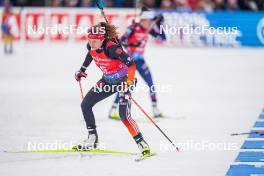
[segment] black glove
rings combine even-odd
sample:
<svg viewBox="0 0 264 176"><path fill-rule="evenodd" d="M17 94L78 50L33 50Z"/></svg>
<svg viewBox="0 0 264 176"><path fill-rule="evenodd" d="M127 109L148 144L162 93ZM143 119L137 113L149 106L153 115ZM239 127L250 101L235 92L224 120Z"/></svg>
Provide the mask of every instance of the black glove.
<svg viewBox="0 0 264 176"><path fill-rule="evenodd" d="M87 76L87 74L86 73L79 70L80 71L75 72L75 77L76 81L80 81L82 77L86 78Z"/></svg>
<svg viewBox="0 0 264 176"><path fill-rule="evenodd" d="M164 17L161 13L160 15L154 17L153 21L156 21L156 25L158 26L162 25L160 24L164 22Z"/></svg>

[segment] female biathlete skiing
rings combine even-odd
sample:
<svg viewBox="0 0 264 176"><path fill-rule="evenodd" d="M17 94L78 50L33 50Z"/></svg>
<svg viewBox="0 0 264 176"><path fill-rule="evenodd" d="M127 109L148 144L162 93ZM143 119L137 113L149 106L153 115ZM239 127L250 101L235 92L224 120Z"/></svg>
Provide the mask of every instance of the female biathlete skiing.
<svg viewBox="0 0 264 176"><path fill-rule="evenodd" d="M88 138L76 146L79 149L95 149L98 145L98 137L96 127L95 118L92 109L96 103L116 93L121 84L122 90L119 94L119 113L122 121L134 139L141 153L145 156L151 155L149 146L144 139L135 121L131 117L131 102L129 98L130 94L129 87L134 85L136 66L133 59L116 43L113 41L117 37L116 26L101 22L94 26L89 30L87 47L88 51L84 62L79 71L75 72L75 80L80 81L82 77L86 77L87 75L85 71L92 61L102 70L103 74L102 78L97 83L87 94L84 98L81 104L81 107L88 132ZM104 89L106 86L112 88L112 90ZM104 29L104 33L98 32L100 29Z"/></svg>
<svg viewBox="0 0 264 176"><path fill-rule="evenodd" d="M155 16L154 12L146 8L143 8L140 17L140 22L138 23L133 22L127 29L126 33L121 37L122 44L126 49L128 53L135 61L136 66L137 70L144 80L149 87L150 95L151 100L153 109L153 116L156 118L163 117L163 114L159 110L157 106L157 98L155 89L150 70L145 61L144 56L144 52L146 44L148 40L148 36L149 34L156 38L164 41L166 38L164 31L159 31L160 25L163 20L163 15ZM114 119L120 119L118 111L118 106L119 96L117 93L114 103L111 108L109 114L109 118Z"/></svg>

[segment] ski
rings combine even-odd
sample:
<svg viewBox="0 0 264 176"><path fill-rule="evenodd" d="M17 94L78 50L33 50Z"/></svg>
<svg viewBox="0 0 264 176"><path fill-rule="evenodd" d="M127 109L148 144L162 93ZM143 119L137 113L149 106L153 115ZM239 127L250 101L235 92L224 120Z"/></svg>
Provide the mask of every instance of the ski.
<svg viewBox="0 0 264 176"><path fill-rule="evenodd" d="M264 131L262 130L258 131L248 132L236 133L232 133L231 136L245 135L250 135L255 134L262 135L260 136L264 135Z"/></svg>
<svg viewBox="0 0 264 176"><path fill-rule="evenodd" d="M139 162L145 160L147 158L157 155L156 153L149 153L151 154L142 155L135 159L136 162Z"/></svg>
<svg viewBox="0 0 264 176"><path fill-rule="evenodd" d="M96 149L65 149L56 149L52 150L33 150L17 151L3 151L6 153L86 153L84 152L90 153L94 153L109 154L130 155L137 155L138 153L131 152L119 151L110 150Z"/></svg>

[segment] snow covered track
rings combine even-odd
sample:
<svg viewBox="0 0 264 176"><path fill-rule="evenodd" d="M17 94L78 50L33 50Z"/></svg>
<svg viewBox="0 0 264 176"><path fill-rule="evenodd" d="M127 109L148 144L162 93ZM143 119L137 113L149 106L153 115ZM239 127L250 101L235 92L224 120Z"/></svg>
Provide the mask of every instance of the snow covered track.
<svg viewBox="0 0 264 176"><path fill-rule="evenodd" d="M141 176L145 175L158 176L162 175L171 176L191 176L195 175L212 176L221 176L225 175L230 165L237 156L246 136L239 136L233 137L229 134L236 132L250 131L256 120L260 109L264 107L264 68L263 49L253 49L249 48L237 49L217 49L201 48L197 49L171 48L163 48L149 45L146 51L146 60L150 67L156 84L164 86L171 86L172 91L164 92L158 92L160 107L164 114L175 119L159 119L157 123L176 144L197 144L201 145L208 142L214 144L233 144L239 148L232 150L218 150L198 147L194 148L181 147L181 152L176 152L165 147L166 141L162 135L153 127L136 107L132 105L132 116L138 123L153 152L159 153L158 155L148 160L137 163L130 156L90 155L82 158L79 154L67 157L63 154L56 155L36 154L12 154L0 153L0 175L17 176L35 175L40 176L51 176L60 175L69 176L76 175L80 176L95 175L106 176L110 175L121 176ZM5 56L0 52L0 150L26 150L29 143L55 143L59 140L63 143L81 140L86 137L85 125L81 114L80 103L79 85L74 79L74 73L79 67L86 54L85 44L68 43L58 44L45 43L37 45L33 43L16 43L14 55ZM139 152L126 129L121 122L108 120L107 115L114 96L95 106L94 111L97 121L100 142L104 143L107 149L122 151ZM88 76L83 83L84 93L88 91L100 77L99 70L93 65L87 70ZM132 96L151 114L150 102L148 92L139 91ZM144 84L142 80L138 75L139 83Z"/></svg>

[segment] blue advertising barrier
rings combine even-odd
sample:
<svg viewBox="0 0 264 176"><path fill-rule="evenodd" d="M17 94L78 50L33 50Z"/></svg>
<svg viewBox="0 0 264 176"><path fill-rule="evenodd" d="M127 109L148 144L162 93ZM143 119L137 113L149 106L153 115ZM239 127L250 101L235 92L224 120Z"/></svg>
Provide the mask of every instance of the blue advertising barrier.
<svg viewBox="0 0 264 176"><path fill-rule="evenodd" d="M221 47L238 47L242 46L253 47L264 47L264 12L213 12L209 13L201 12L186 12L164 11L160 11L156 13L162 13L164 17L165 21L161 27L165 32L167 36L170 45L179 46L198 46Z"/></svg>

